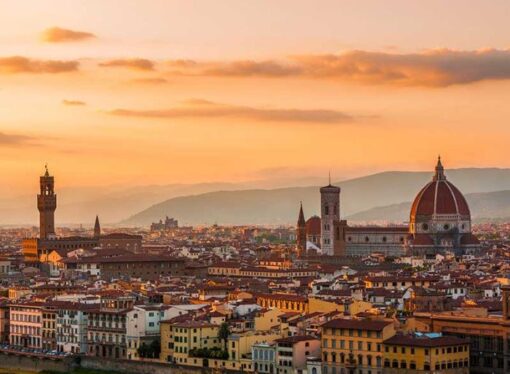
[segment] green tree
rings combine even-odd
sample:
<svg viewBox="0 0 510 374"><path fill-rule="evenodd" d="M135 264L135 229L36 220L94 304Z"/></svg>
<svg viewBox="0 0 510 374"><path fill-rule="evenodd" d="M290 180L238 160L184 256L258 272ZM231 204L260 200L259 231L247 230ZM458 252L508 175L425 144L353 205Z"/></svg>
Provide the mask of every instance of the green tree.
<svg viewBox="0 0 510 374"><path fill-rule="evenodd" d="M230 332L229 325L225 322L221 324L218 335L219 339L223 340L224 344L224 350L227 351L227 342L229 335L230 337Z"/></svg>

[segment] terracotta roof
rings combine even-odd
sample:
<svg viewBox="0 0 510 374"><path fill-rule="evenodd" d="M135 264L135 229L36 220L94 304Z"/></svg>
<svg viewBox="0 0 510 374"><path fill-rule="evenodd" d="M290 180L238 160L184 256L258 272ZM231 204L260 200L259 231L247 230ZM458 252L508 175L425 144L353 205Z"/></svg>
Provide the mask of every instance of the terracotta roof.
<svg viewBox="0 0 510 374"><path fill-rule="evenodd" d="M470 217L470 211L467 202L462 194L451 182L447 181L442 171L439 177L437 173L433 180L424 186L416 197L412 205L411 210L410 218L412 222L416 221L416 217L421 216L431 216L436 214L453 215L458 215L466 217Z"/></svg>
<svg viewBox="0 0 510 374"><path fill-rule="evenodd" d="M281 300L289 301L306 302L307 300L308 299L304 296L292 294L286 294L276 293L274 294L262 294L257 296L259 297L268 299Z"/></svg>
<svg viewBox="0 0 510 374"><path fill-rule="evenodd" d="M381 331L387 326L392 324L394 322L388 321L377 320L359 319L341 319L334 319L323 324L322 327L325 328L355 329L360 330Z"/></svg>
<svg viewBox="0 0 510 374"><path fill-rule="evenodd" d="M433 337L424 334L420 335L404 335L398 334L384 341L384 344L391 345L405 346L424 347L431 347L429 348L469 344L469 340L453 336L441 336Z"/></svg>
<svg viewBox="0 0 510 374"><path fill-rule="evenodd" d="M307 235L320 235L321 233L321 218L317 216L311 216L306 222L306 231Z"/></svg>
<svg viewBox="0 0 510 374"><path fill-rule="evenodd" d="M292 344L297 343L302 341L319 340L315 337L311 336L303 336L295 335L297 336L292 336L278 339L274 340L274 342L279 343L290 343Z"/></svg>

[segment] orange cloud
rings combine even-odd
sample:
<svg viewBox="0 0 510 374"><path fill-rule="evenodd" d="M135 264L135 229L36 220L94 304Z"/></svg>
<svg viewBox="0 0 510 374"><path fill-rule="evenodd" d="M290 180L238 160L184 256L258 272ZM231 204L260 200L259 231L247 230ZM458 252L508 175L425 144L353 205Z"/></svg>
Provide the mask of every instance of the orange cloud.
<svg viewBox="0 0 510 374"><path fill-rule="evenodd" d="M168 65L178 70L178 73L204 76L233 77L297 77L351 81L369 84L385 84L411 86L443 87L458 84L467 84L484 80L503 80L510 79L510 50L487 49L472 51L459 51L447 49L425 51L421 53L404 54L381 52L351 51L340 54L291 56L288 61L259 61L203 62L184 60L169 61Z"/></svg>
<svg viewBox="0 0 510 374"><path fill-rule="evenodd" d="M32 142L36 139L30 136L15 134L8 134L1 132L0 133L0 146L13 146L28 145L30 146L37 145Z"/></svg>
<svg viewBox="0 0 510 374"><path fill-rule="evenodd" d="M143 110L117 109L106 112L109 114L119 116L134 117L157 118L241 118L258 121L275 122L323 123L344 123L354 121L354 117L343 112L333 110L313 109L309 110L297 109L275 109L259 108L221 104L203 100L191 100L186 102L184 106L158 110Z"/></svg>
<svg viewBox="0 0 510 374"><path fill-rule="evenodd" d="M41 35L41 39L46 42L54 43L63 42L68 42L83 41L88 39L97 38L94 34L88 32L76 31L61 28L57 27L55 27L44 30Z"/></svg>
<svg viewBox="0 0 510 374"><path fill-rule="evenodd" d="M134 79L130 80L130 82L140 84L152 84L156 85L169 83L168 82L166 79L162 78L137 78L139 79Z"/></svg>
<svg viewBox="0 0 510 374"><path fill-rule="evenodd" d="M77 100L70 100L64 99L63 101L62 99L62 104L68 106L85 106L86 104L85 102Z"/></svg>
<svg viewBox="0 0 510 374"><path fill-rule="evenodd" d="M0 74L34 73L59 73L77 71L80 63L77 61L42 60L31 59L20 56L13 56L9 57L0 58Z"/></svg>
<svg viewBox="0 0 510 374"><path fill-rule="evenodd" d="M122 67L131 69L135 70L150 71L154 70L154 63L148 59L137 58L133 59L117 59L98 64L103 67Z"/></svg>

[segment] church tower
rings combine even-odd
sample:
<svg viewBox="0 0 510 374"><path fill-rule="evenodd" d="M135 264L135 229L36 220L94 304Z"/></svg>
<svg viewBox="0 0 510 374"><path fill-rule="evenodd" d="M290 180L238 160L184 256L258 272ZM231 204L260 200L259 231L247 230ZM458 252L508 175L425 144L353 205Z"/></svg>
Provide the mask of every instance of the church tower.
<svg viewBox="0 0 510 374"><path fill-rule="evenodd" d="M55 236L54 212L55 212L57 205L57 198L54 192L54 177L50 175L46 164L45 174L40 177L40 194L38 194L37 199L38 209L40 213L40 239L49 239Z"/></svg>
<svg viewBox="0 0 510 374"><path fill-rule="evenodd" d="M302 204L301 202L297 226L296 236L297 238L297 248L298 256L302 256L306 251L306 222L304 216Z"/></svg>
<svg viewBox="0 0 510 374"><path fill-rule="evenodd" d="M330 255L336 254L334 246L335 242L335 222L340 220L340 188L336 186L331 185L331 178L328 185L323 187L320 189L321 199L321 249L323 254Z"/></svg>
<svg viewBox="0 0 510 374"><path fill-rule="evenodd" d="M94 237L95 239L99 239L101 235L101 229L99 219L97 214L96 216L94 228Z"/></svg>

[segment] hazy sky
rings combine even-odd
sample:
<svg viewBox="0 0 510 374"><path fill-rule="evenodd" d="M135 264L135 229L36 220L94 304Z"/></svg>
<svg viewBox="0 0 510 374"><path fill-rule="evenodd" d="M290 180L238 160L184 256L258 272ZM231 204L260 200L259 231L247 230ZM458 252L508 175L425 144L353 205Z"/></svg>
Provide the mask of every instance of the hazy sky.
<svg viewBox="0 0 510 374"><path fill-rule="evenodd" d="M139 184L217 181L243 181L275 177L325 175L330 168L338 179L389 169L430 170L440 152L446 167L490 166L510 167L508 152L510 108L510 1L297 1L226 1L114 0L0 1L0 167L4 174L0 191L19 192L33 189L46 161L59 179L59 185Z"/></svg>

